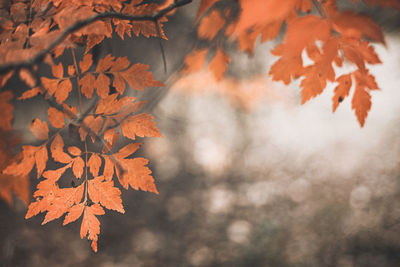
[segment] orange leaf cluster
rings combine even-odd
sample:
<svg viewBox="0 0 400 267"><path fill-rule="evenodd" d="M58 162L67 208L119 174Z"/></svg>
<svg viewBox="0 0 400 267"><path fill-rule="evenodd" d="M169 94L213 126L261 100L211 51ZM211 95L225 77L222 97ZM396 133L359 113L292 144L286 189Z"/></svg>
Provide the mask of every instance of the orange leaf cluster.
<svg viewBox="0 0 400 267"><path fill-rule="evenodd" d="M38 74L39 66L18 68L18 77L29 87L17 100L28 100L41 94L48 103L47 118L33 118L29 128L32 134L38 141L32 145L23 145L20 153L15 158L10 150L14 143L8 136L12 130L13 108L11 91L0 92L0 103L2 107L0 125L0 135L4 137L0 143L0 196L11 204L13 192L28 204L29 200L29 175L34 168L39 182L27 211L26 218L45 213L42 225L65 215L63 226L82 218L80 235L91 240L93 250L97 252L97 243L100 230L100 222L97 216L105 214L105 208L124 213L120 190L114 180L114 176L122 187L158 193L150 170L147 166L148 160L141 157L133 157L133 153L142 145L134 142L138 137L161 137L152 116L138 111L145 103L131 96L125 96L127 87L141 91L149 87L164 86L160 81L155 80L147 64L133 64L125 57L116 58L109 54L97 61L92 58L91 49L113 35L114 30L123 40L125 35L131 36L160 37L166 39L162 24L168 20L165 15L154 20L126 20L106 18L99 19L73 31L68 32L72 25L100 14L117 14L133 16L151 16L168 5L149 4L142 0L91 0L87 1L34 0L30 1L11 1L10 6L1 10L0 25L0 64L31 60L39 53L48 47L66 31L70 34L45 56L43 62L36 62L50 67L51 77L42 77ZM4 87L16 71L12 70L0 76L0 86ZM68 65L60 57L67 49L71 51L73 65ZM112 151L117 140L125 138L125 145L116 152ZM75 56L76 46L86 46L83 55ZM76 106L70 104L73 97L78 97ZM93 101L94 94L99 96Z"/></svg>
<svg viewBox="0 0 400 267"><path fill-rule="evenodd" d="M332 99L332 108L334 112L339 105L349 94L353 83L354 91L351 105L361 126L363 126L371 106L371 100L370 91L378 89L374 76L370 74L367 65L382 63L370 42L385 43L381 28L370 17L347 10L339 10L336 6L336 0L321 1L301 0L289 0L285 1L269 0L239 0L240 12L236 19L232 19L233 8L225 8L223 13L216 4L225 0L201 0L196 20L200 20L198 28L198 38L210 41L217 40L214 57L210 60L209 68L218 82L222 79L231 60L227 54L222 51L221 44L227 35L232 40L236 40L239 49L250 54L253 53L257 38L261 35L261 42L273 39L280 33L282 26L286 23L286 34L282 43L277 46L270 52L279 58L271 67L269 73L274 81L281 81L288 85L294 79L301 79L302 104L322 93L329 82L338 83ZM200 71L205 65L208 52L207 48L196 49L186 57L183 72L187 73ZM357 68L353 72L337 77L333 65L341 67L344 61L352 64ZM399 8L398 1L380 1L370 0L366 3ZM303 61L305 53L313 63L306 66ZM309 14L314 10L316 14Z"/></svg>

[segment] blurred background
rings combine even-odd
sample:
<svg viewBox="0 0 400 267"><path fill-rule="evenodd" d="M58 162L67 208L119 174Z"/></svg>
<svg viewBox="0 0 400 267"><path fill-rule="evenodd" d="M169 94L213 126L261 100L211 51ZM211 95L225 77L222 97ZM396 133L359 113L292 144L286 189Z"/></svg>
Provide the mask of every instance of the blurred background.
<svg viewBox="0 0 400 267"><path fill-rule="evenodd" d="M231 50L232 63L228 71L229 79L216 83L208 72L204 71L183 77L176 73L181 67L185 55L199 44L193 22L199 3L195 2L182 8L170 19L165 28L169 41L163 42L169 71L164 73L158 40L137 38L132 41L122 41L115 38L101 47L101 53L117 56L128 55L132 60L150 65L155 77L165 82L168 87L151 89L142 97L149 101L146 109L153 114L164 138L146 139L140 155L150 160L159 195L131 190L122 190L125 215L110 211L100 218L99 252L93 253L87 240L80 240L79 233L80 222L62 228L60 219L41 226L42 215L25 221L26 207L18 199L12 208L0 201L0 266L235 266L283 267L288 266L392 267L400 265L400 93L398 80L400 76L400 35L397 29L400 17L395 11L367 7L360 3L356 8L374 17L383 27L387 45L375 47L384 64L369 67L382 90L372 92L372 107L364 128L360 128L351 107L350 99L345 99L334 115L330 109L334 85L328 86L322 95L300 106L299 81L287 86L271 81L268 76L269 67L276 58L269 53L275 42L258 45L253 56ZM16 117L15 127L22 132L27 132L31 120L25 114ZM32 179L32 190L38 181ZM353 67L345 65L344 72Z"/></svg>

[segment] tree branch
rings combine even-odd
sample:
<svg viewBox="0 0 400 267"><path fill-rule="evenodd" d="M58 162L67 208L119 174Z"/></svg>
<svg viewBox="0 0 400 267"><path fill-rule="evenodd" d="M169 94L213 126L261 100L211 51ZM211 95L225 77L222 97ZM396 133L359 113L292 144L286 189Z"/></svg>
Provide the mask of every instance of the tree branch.
<svg viewBox="0 0 400 267"><path fill-rule="evenodd" d="M11 70L18 68L29 68L40 61L54 48L66 39L70 34L75 32L86 26L91 24L99 20L107 18L115 18L123 20L138 21L158 21L162 17L171 11L181 6L183 6L192 2L192 0L179 0L174 2L165 8L160 10L152 15L131 15L113 12L107 12L101 13L75 23L70 26L63 31L60 36L51 43L45 48L30 59L23 61L12 62L0 65L0 74L6 73Z"/></svg>

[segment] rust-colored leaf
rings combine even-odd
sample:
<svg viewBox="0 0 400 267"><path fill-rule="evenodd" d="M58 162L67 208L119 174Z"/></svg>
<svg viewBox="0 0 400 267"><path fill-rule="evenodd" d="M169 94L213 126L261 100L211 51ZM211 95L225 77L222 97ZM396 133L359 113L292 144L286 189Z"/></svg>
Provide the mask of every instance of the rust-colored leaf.
<svg viewBox="0 0 400 267"><path fill-rule="evenodd" d="M73 160L72 159L68 154L63 151L64 143L62 138L58 133L54 138L53 142L51 143L50 150L53 158L56 162L65 163L69 163Z"/></svg>
<svg viewBox="0 0 400 267"><path fill-rule="evenodd" d="M76 157L73 161L72 169L74 176L78 179L80 179L82 176L85 163L81 157Z"/></svg>
<svg viewBox="0 0 400 267"><path fill-rule="evenodd" d="M83 73L87 71L92 66L93 62L92 58L92 54L85 54L82 60L82 61L79 62L80 72Z"/></svg>
<svg viewBox="0 0 400 267"><path fill-rule="evenodd" d="M231 60L229 56L220 48L218 48L218 49L215 56L211 61L209 65L209 70L213 73L214 77L217 81L220 81L223 77L228 65Z"/></svg>
<svg viewBox="0 0 400 267"><path fill-rule="evenodd" d="M202 19L200 24L198 28L198 37L204 39L212 40L222 28L225 24L225 20L222 16L218 10L213 10L210 14Z"/></svg>
<svg viewBox="0 0 400 267"><path fill-rule="evenodd" d="M52 71L53 76L59 79L62 79L64 74L64 71L62 63L57 64L59 65L53 65L51 69Z"/></svg>
<svg viewBox="0 0 400 267"><path fill-rule="evenodd" d="M45 168L46 168L46 164L48 160L48 154L46 145L42 145L40 149L35 153L35 157L37 172L37 178L39 178L42 174Z"/></svg>
<svg viewBox="0 0 400 267"><path fill-rule="evenodd" d="M132 89L141 91L142 90L148 87L152 87L165 86L162 82L155 80L152 73L148 71L149 67L148 65L138 63L130 67L130 68L123 72L121 72L121 75L126 81L131 88Z"/></svg>
<svg viewBox="0 0 400 267"><path fill-rule="evenodd" d="M90 199L95 203L99 203L104 207L111 210L115 210L121 213L125 213L122 203L121 192L118 188L114 187L114 181L104 181L104 176L99 176L89 181L88 187L88 191Z"/></svg>
<svg viewBox="0 0 400 267"><path fill-rule="evenodd" d="M101 165L102 162L100 156L96 154L92 154L90 158L89 159L87 165L88 163L89 170L94 177L98 176L98 175Z"/></svg>
<svg viewBox="0 0 400 267"><path fill-rule="evenodd" d="M81 89L81 91L88 99L91 98L95 87L96 87L96 79L93 74L89 73L88 73L80 79L79 82Z"/></svg>
<svg viewBox="0 0 400 267"><path fill-rule="evenodd" d="M58 85L54 95L57 102L58 103L60 104L64 102L68 97L72 89L72 84L70 80L71 79L66 79L62 81L58 84Z"/></svg>
<svg viewBox="0 0 400 267"><path fill-rule="evenodd" d="M83 218L80 233L81 238L84 238L86 235L89 240L92 240L92 245L91 243L92 248L96 253L97 251L97 244L98 236L100 232L100 223L98 219L97 220L96 215L102 215L105 213L102 207L98 204L92 204L94 205L84 207Z"/></svg>
<svg viewBox="0 0 400 267"><path fill-rule="evenodd" d="M153 118L151 115L144 113L136 115L127 118L126 120L122 121L121 125L122 134L126 137L135 140L135 136L144 137L161 137L162 135L156 127L155 122L153 122Z"/></svg>
<svg viewBox="0 0 400 267"><path fill-rule="evenodd" d="M351 76L351 74L346 74L337 78L338 85L335 87L334 91L334 95L332 99L332 109L334 113L335 111L339 105L349 94L352 83Z"/></svg>
<svg viewBox="0 0 400 267"><path fill-rule="evenodd" d="M49 107L48 111L48 115L49 121L52 126L56 128L63 128L64 126L64 116L63 112L59 111L58 109L51 107Z"/></svg>
<svg viewBox="0 0 400 267"><path fill-rule="evenodd" d="M36 118L35 121L34 119L30 125L30 130L34 136L38 139L43 140L47 140L49 131L48 126L46 122L42 122L40 119Z"/></svg>

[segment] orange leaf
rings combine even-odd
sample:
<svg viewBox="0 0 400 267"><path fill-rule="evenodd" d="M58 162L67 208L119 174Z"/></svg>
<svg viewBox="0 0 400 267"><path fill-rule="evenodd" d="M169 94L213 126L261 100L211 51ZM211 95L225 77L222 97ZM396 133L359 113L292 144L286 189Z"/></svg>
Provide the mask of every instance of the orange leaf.
<svg viewBox="0 0 400 267"><path fill-rule="evenodd" d="M72 169L73 173L77 179L80 179L82 176L85 163L81 157L76 157L73 161Z"/></svg>
<svg viewBox="0 0 400 267"><path fill-rule="evenodd" d="M114 181L104 181L104 176L99 176L89 181L88 187L88 191L90 199L95 203L99 203L104 207L111 210L115 210L121 213L125 213L122 203L121 192L118 188L114 187Z"/></svg>
<svg viewBox="0 0 400 267"><path fill-rule="evenodd" d="M295 8L296 0L277 1L275 0L240 0L240 5L242 9L236 28L236 33L239 34L246 30L255 25L265 25L271 23L275 21L281 21L287 17Z"/></svg>
<svg viewBox="0 0 400 267"><path fill-rule="evenodd" d="M57 102L58 103L60 104L64 102L68 97L72 89L72 84L70 80L69 79L65 79L58 84L56 91L54 95Z"/></svg>
<svg viewBox="0 0 400 267"><path fill-rule="evenodd" d="M79 133L82 141L84 141L85 140L88 133L88 127L91 131L91 136L94 135L98 134L103 122L103 118L100 116L96 117L96 119L93 115L89 115L83 120L83 124L79 129Z"/></svg>
<svg viewBox="0 0 400 267"><path fill-rule="evenodd" d="M82 60L82 61L79 62L80 72L83 73L85 72L92 66L93 62L92 58L92 54L85 54Z"/></svg>
<svg viewBox="0 0 400 267"><path fill-rule="evenodd" d="M62 138L58 133L54 138L54 139L50 147L50 150L53 158L56 162L65 163L69 163L73 160L72 159L68 154L63 151L64 143Z"/></svg>
<svg viewBox="0 0 400 267"><path fill-rule="evenodd" d="M96 83L96 79L93 74L89 73L87 74L79 80L80 88L81 86L81 91L88 99L91 98L93 93L94 89L96 86L95 81Z"/></svg>
<svg viewBox="0 0 400 267"><path fill-rule="evenodd" d="M73 76L75 73L75 69L73 65L69 65L68 68L68 70L67 71L69 76Z"/></svg>
<svg viewBox="0 0 400 267"><path fill-rule="evenodd" d="M46 164L48 159L48 154L46 145L44 145L35 153L35 157L37 172L37 178L39 178L42 174L45 168L46 168Z"/></svg>
<svg viewBox="0 0 400 267"><path fill-rule="evenodd" d="M48 223L47 222L51 221L60 217L65 213L69 211L74 204L78 204L81 200L83 195L84 189L84 184L82 184L75 188L66 188L55 190L54 195L56 196L50 200L51 205L48 206L46 215L41 225Z"/></svg>
<svg viewBox="0 0 400 267"><path fill-rule="evenodd" d="M104 166L104 168L103 175L107 181L110 180L112 180L114 173L114 163L110 157L105 155L103 157L105 161Z"/></svg>
<svg viewBox="0 0 400 267"><path fill-rule="evenodd" d="M41 80L41 82L44 88L48 91L50 95L53 95L56 90L58 86L58 84L60 80L58 79L51 79L44 77L42 77Z"/></svg>
<svg viewBox="0 0 400 267"><path fill-rule="evenodd" d="M351 78L351 74L347 74L339 77L335 80L339 83L335 88L334 91L335 93L332 99L333 104L332 107L333 112L335 112L335 111L339 105L349 94L352 83Z"/></svg>
<svg viewBox="0 0 400 267"><path fill-rule="evenodd" d="M59 65L53 65L51 69L52 71L53 76L57 78L62 79L64 74L63 66L62 63L57 64Z"/></svg>
<svg viewBox="0 0 400 267"><path fill-rule="evenodd" d="M0 113L1 118L0 123L0 129L3 130L7 131L12 130L12 123L14 107L12 103L11 104L11 100L13 97L13 93L10 91L2 91L4 92L0 92L0 108L1 106Z"/></svg>
<svg viewBox="0 0 400 267"><path fill-rule="evenodd" d="M140 91L148 87L154 87L163 86L165 85L161 82L156 80L155 81L153 75L149 70L148 72L149 66L147 65L138 63L130 67L130 68L123 72L121 72L122 77L123 77L131 88L132 89L138 90Z"/></svg>
<svg viewBox="0 0 400 267"><path fill-rule="evenodd" d="M65 217L63 224L63 226L64 226L72 222L77 220L82 214L85 206L81 203L82 204L75 205L70 208L68 213Z"/></svg>
<svg viewBox="0 0 400 267"><path fill-rule="evenodd" d="M102 162L100 157L96 154L92 154L88 161L87 166L88 164L89 170L93 176L94 177L96 177L97 176L100 169L101 165Z"/></svg>
<svg viewBox="0 0 400 267"><path fill-rule="evenodd" d="M186 56L184 61L185 65L183 69L182 70L183 73L188 73L200 71L203 68L208 50L206 49L203 49L199 50L195 50L191 53Z"/></svg>
<svg viewBox="0 0 400 267"><path fill-rule="evenodd" d="M156 127L155 122L153 122L153 118L151 115L144 113L133 116L129 117L122 122L120 126L121 126L122 134L126 137L135 140L135 136L144 137L163 137L159 131Z"/></svg>
<svg viewBox="0 0 400 267"><path fill-rule="evenodd" d="M221 48L218 48L218 49L215 56L211 61L209 65L209 70L213 73L214 77L218 82L222 79L227 68L228 63L232 60L230 58L226 53L225 54Z"/></svg>
<svg viewBox="0 0 400 267"><path fill-rule="evenodd" d="M114 156L119 159L123 159L127 157L135 152L139 149L142 144L143 143L132 143L122 148L116 153L115 152Z"/></svg>
<svg viewBox="0 0 400 267"><path fill-rule="evenodd" d="M95 81L95 86L97 89L97 94L102 98L104 98L108 96L109 95L110 79L109 77L102 73L101 72Z"/></svg>
<svg viewBox="0 0 400 267"><path fill-rule="evenodd" d="M94 205L84 207L84 211L82 223L80 233L81 238L84 238L87 234L89 240L92 240L92 248L96 253L97 251L97 244L98 236L100 232L100 223L98 219L97 219L95 215L103 215L104 211L102 207L98 204L94 204Z"/></svg>
<svg viewBox="0 0 400 267"><path fill-rule="evenodd" d="M81 151L78 147L75 146L71 146L67 148L68 152L72 155L75 156L77 156L81 155L82 152Z"/></svg>
<svg viewBox="0 0 400 267"><path fill-rule="evenodd" d="M225 19L223 18L218 10L213 10L209 15L203 18L198 28L198 37L201 38L205 39L212 40L222 28L225 24Z"/></svg>
<svg viewBox="0 0 400 267"><path fill-rule="evenodd" d="M31 87L35 86L36 82L36 79L32 76L31 72L26 69L22 68L19 72L19 75L22 80L30 87Z"/></svg>
<svg viewBox="0 0 400 267"><path fill-rule="evenodd" d="M63 112L60 111L55 108L51 107L49 107L48 111L48 115L49 121L52 126L56 128L63 128L64 126L64 116Z"/></svg>
<svg viewBox="0 0 400 267"><path fill-rule="evenodd" d="M24 92L21 96L16 99L20 100L23 100L31 98L41 93L41 92L38 87L34 87L36 88L33 88Z"/></svg>
<svg viewBox="0 0 400 267"><path fill-rule="evenodd" d="M363 127L366 118L371 107L371 97L369 93L368 89L373 90L379 89L378 88L374 77L367 72L363 72L358 70L354 72L355 84L355 91L352 100L352 109L354 110L361 127Z"/></svg>
<svg viewBox="0 0 400 267"><path fill-rule="evenodd" d="M204 12L205 12L213 5L220 0L201 0L199 9L197 14L195 20L196 21L201 17Z"/></svg>
<svg viewBox="0 0 400 267"><path fill-rule="evenodd" d="M46 122L42 122L40 119L36 118L35 121L34 119L30 125L30 130L35 137L41 140L47 140L49 131L48 126Z"/></svg>
<svg viewBox="0 0 400 267"><path fill-rule="evenodd" d="M121 175L118 171L117 174L118 178L122 186L126 189L130 186L136 190L140 189L144 191L155 192L153 193L159 194L155 186L153 177L151 175L151 170L144 165L148 165L148 160L144 158L135 158L133 159L121 159L120 163L125 172Z"/></svg>

